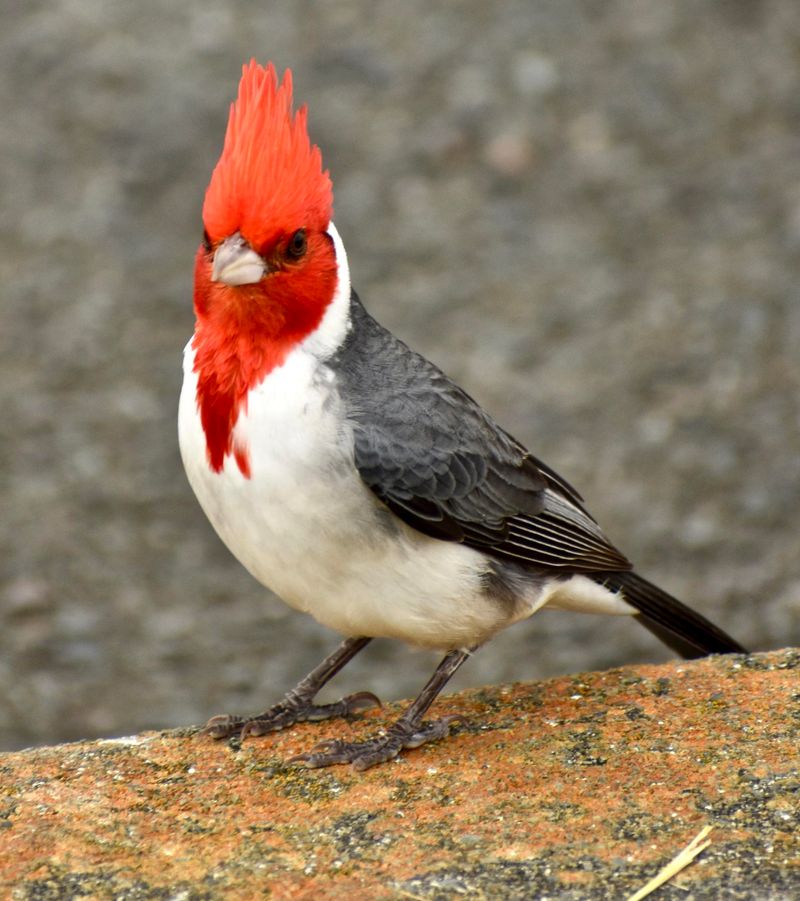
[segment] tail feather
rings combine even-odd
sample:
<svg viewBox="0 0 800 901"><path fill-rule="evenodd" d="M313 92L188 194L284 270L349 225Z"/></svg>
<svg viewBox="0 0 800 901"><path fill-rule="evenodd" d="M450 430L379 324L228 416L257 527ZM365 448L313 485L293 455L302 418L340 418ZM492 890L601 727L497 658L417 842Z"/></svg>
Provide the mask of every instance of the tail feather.
<svg viewBox="0 0 800 901"><path fill-rule="evenodd" d="M644 626L672 649L684 657L689 659L717 653L747 653L746 649L734 639L704 617L634 572L599 573L596 579L610 589L620 591L628 603L639 611L637 618Z"/></svg>

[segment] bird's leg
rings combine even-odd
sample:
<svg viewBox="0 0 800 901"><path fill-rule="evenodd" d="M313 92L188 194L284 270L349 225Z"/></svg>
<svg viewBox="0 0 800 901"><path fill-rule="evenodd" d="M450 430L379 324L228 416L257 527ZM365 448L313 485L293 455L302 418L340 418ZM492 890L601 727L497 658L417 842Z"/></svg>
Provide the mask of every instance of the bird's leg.
<svg viewBox="0 0 800 901"><path fill-rule="evenodd" d="M452 722L464 719L460 715L448 716L423 723L422 718L448 681L470 655L471 650L453 650L446 655L416 699L401 716L383 735L360 742L347 742L340 740L330 740L322 742L309 752L292 758L291 762L298 762L312 768L350 762L355 770L363 770L393 758L405 748L415 748L429 741L440 739L448 735Z"/></svg>
<svg viewBox="0 0 800 901"><path fill-rule="evenodd" d="M257 716L247 717L226 714L212 717L205 726L205 731L214 738L221 739L238 733L242 739L249 735L256 736L286 728L298 722L317 721L335 717L346 717L359 710L374 706L381 706L380 700L371 692L360 692L345 697L334 703L315 706L313 699L322 687L346 665L371 639L367 637L347 638L340 646L285 695L282 701Z"/></svg>

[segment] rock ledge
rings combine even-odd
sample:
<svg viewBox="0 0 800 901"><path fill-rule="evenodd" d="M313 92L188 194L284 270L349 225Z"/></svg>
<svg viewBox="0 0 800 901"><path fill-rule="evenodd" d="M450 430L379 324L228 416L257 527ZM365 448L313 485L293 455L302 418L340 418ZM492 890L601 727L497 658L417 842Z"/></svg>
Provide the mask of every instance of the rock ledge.
<svg viewBox="0 0 800 901"><path fill-rule="evenodd" d="M288 766L283 761L326 737L364 734L388 723L396 710L370 712L357 720L304 726L236 746L213 742L193 729L34 749L0 756L0 883L5 898L45 900L84 896L121 899L388 898L620 899L641 886L706 824L714 825L711 848L658 894L657 898L800 898L800 650L783 651L623 669L471 691L441 699L436 710L467 715L470 722L448 741L410 752L399 761L359 774L342 767L317 772Z"/></svg>

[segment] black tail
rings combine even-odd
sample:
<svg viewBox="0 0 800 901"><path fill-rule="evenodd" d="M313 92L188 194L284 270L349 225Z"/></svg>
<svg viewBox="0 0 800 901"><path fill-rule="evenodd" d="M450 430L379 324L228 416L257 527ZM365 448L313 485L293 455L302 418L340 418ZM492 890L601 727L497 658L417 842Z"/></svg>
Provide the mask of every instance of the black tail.
<svg viewBox="0 0 800 901"><path fill-rule="evenodd" d="M637 618L644 626L672 649L685 658L692 659L715 653L747 653L746 649L723 631L701 615L634 572L615 572L596 575L596 579L611 590L620 591L628 603L639 611Z"/></svg>

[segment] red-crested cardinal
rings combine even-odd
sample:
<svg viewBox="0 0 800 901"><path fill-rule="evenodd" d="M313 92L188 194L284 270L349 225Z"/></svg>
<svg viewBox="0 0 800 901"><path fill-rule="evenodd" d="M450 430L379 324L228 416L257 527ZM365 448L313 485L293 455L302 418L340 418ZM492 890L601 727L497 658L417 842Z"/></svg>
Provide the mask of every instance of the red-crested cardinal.
<svg viewBox="0 0 800 901"><path fill-rule="evenodd" d="M180 447L189 481L218 535L253 576L291 605L347 637L342 644L276 705L251 718L225 715L211 718L206 730L215 737L258 735L299 722L346 715L380 702L368 691L329 704L314 704L316 694L372 637L390 637L446 653L421 694L383 735L361 742L328 741L296 759L312 767L347 762L362 770L448 733L454 717L423 721L429 706L462 663L497 632L546 606L608 614L630 614L686 658L745 649L699 614L633 572L630 562L609 542L570 484L534 457L437 368L377 323L365 310L351 286L345 248L332 220L332 187L318 148L309 142L305 107L293 114L291 71L279 83L274 69L251 62L244 69L236 102L232 105L222 155L212 175L203 206L204 237L195 258L194 294L195 332L185 351L179 418Z"/></svg>

